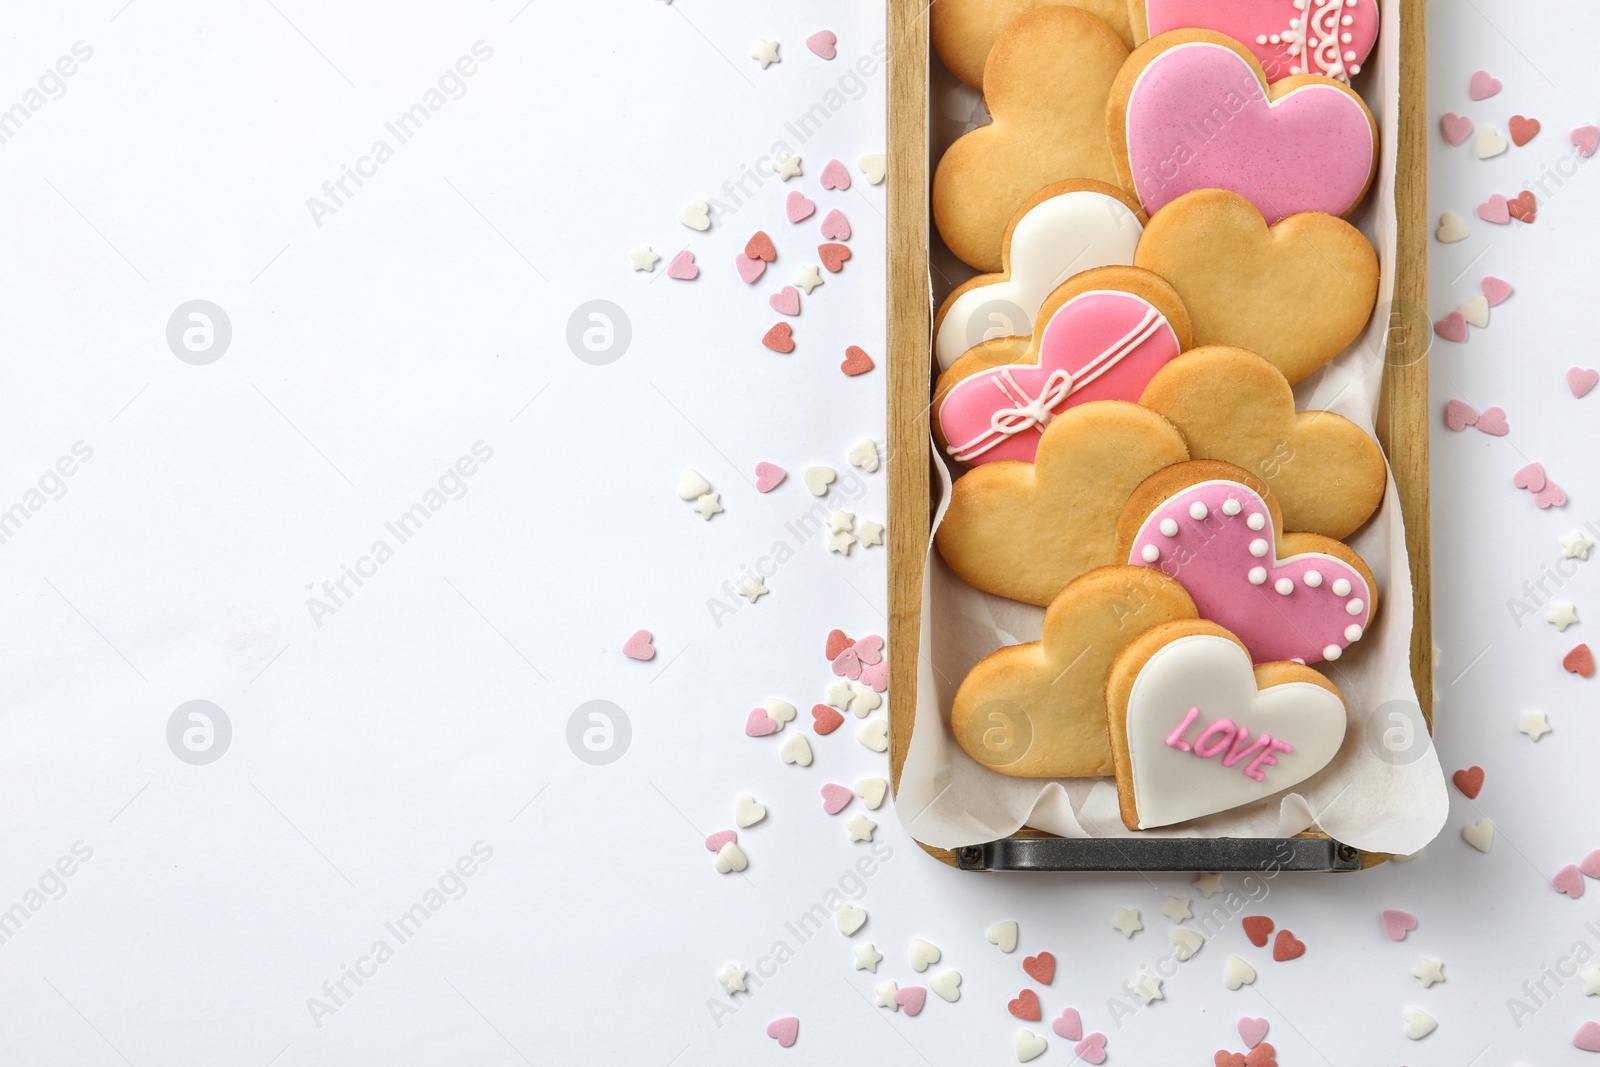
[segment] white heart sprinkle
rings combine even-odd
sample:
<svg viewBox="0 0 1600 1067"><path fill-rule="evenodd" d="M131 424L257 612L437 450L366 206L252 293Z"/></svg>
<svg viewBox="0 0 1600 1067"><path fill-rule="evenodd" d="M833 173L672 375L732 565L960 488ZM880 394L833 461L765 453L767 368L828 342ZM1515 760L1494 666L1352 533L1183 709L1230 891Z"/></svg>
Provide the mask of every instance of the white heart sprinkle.
<svg viewBox="0 0 1600 1067"><path fill-rule="evenodd" d="M735 823L740 828L746 828L759 822L767 816L767 809L750 794L742 794L737 798L734 808Z"/></svg>
<svg viewBox="0 0 1600 1067"><path fill-rule="evenodd" d="M863 718L882 705L882 696L868 686L853 682L849 687L852 695L849 704L849 709L857 718Z"/></svg>
<svg viewBox="0 0 1600 1067"><path fill-rule="evenodd" d="M868 721L857 734L857 738L863 745L876 752L886 752L888 745L888 725L886 720L880 719Z"/></svg>
<svg viewBox="0 0 1600 1067"><path fill-rule="evenodd" d="M856 784L856 792L863 800L867 809L876 810L884 802L888 785L886 779L874 777L860 780Z"/></svg>
<svg viewBox="0 0 1600 1067"><path fill-rule="evenodd" d="M1452 212L1445 212L1440 217L1439 225L1436 231L1436 238L1442 243L1454 243L1466 239L1470 234L1466 224L1460 216Z"/></svg>
<svg viewBox="0 0 1600 1067"><path fill-rule="evenodd" d="M735 842L729 841L717 852L714 862L715 869L720 873L739 872L745 870L748 864L745 854Z"/></svg>
<svg viewBox="0 0 1600 1067"><path fill-rule="evenodd" d="M1019 926L1016 920L1008 920L995 923L989 927L985 935L988 942L997 946L1005 953L1011 953L1016 949L1019 937Z"/></svg>
<svg viewBox="0 0 1600 1067"><path fill-rule="evenodd" d="M680 498L685 501L693 501L710 492L711 486L700 473L691 468L686 468L681 472L678 482L677 491Z"/></svg>
<svg viewBox="0 0 1600 1067"><path fill-rule="evenodd" d="M942 972L932 978L927 985L937 995L947 1002L955 1002L959 1000L962 977L958 971L951 969Z"/></svg>
<svg viewBox="0 0 1600 1067"><path fill-rule="evenodd" d="M701 232L709 230L711 226L709 204L704 200L695 200L686 205L679 214L679 221L684 225Z"/></svg>
<svg viewBox="0 0 1600 1067"><path fill-rule="evenodd" d="M1223 982L1229 990L1238 990L1241 986L1254 983L1257 976L1256 972L1250 964L1236 955L1230 955L1225 965L1223 973Z"/></svg>
<svg viewBox="0 0 1600 1067"><path fill-rule="evenodd" d="M803 767L810 766L813 760L812 749L803 733L796 733L784 744L780 751L780 757L784 763L797 765Z"/></svg>
<svg viewBox="0 0 1600 1067"><path fill-rule="evenodd" d="M797 710L794 705L777 698L768 698L763 705L768 715L780 728L796 718Z"/></svg>
<svg viewBox="0 0 1600 1067"><path fill-rule="evenodd" d="M1433 1032L1437 1027L1437 1021L1430 1015L1419 1007L1411 1006L1403 1010L1405 1036L1412 1040L1420 1040Z"/></svg>
<svg viewBox="0 0 1600 1067"><path fill-rule="evenodd" d="M1461 834L1464 840L1480 852L1488 853L1492 846L1494 838L1494 826L1486 817L1463 827Z"/></svg>
<svg viewBox="0 0 1600 1067"><path fill-rule="evenodd" d="M1488 159L1504 153L1508 147L1508 143L1491 127L1484 126L1479 130L1475 143L1475 153L1478 159Z"/></svg>
<svg viewBox="0 0 1600 1067"><path fill-rule="evenodd" d="M805 483L812 494L818 497L822 497L826 495L830 486L837 478L836 472L832 468L824 466L813 466L805 469L802 476Z"/></svg>
<svg viewBox="0 0 1600 1067"><path fill-rule="evenodd" d="M1487 298L1481 294L1461 305L1458 309L1469 324L1480 329L1489 326L1489 304Z"/></svg>
<svg viewBox="0 0 1600 1067"><path fill-rule="evenodd" d="M910 964L913 970L919 973L926 971L930 966L940 961L942 957L941 949L922 938L913 938L910 943L908 953Z"/></svg>
<svg viewBox="0 0 1600 1067"><path fill-rule="evenodd" d="M870 154L859 157L858 162L858 167L866 177L869 184L874 185L880 184L884 180L886 173L886 156L882 154Z"/></svg>
<svg viewBox="0 0 1600 1067"><path fill-rule="evenodd" d="M1018 1061L1024 1063L1031 1061L1044 1053L1048 1046L1046 1040L1026 1029L1019 1029L1016 1034L1014 1044Z"/></svg>
<svg viewBox="0 0 1600 1067"><path fill-rule="evenodd" d="M879 453L875 442L870 439L863 439L854 445L849 452L847 458L851 464L867 473L874 473L879 469L881 462Z"/></svg>
<svg viewBox="0 0 1600 1067"><path fill-rule="evenodd" d="M853 935L866 923L868 916L865 910L849 904L843 904L834 913L836 924L841 933L847 936Z"/></svg>
<svg viewBox="0 0 1600 1067"><path fill-rule="evenodd" d="M1204 947L1205 941L1197 932L1181 926L1173 929L1170 935L1170 939L1174 947L1174 954L1180 962L1185 962L1194 956L1200 949Z"/></svg>

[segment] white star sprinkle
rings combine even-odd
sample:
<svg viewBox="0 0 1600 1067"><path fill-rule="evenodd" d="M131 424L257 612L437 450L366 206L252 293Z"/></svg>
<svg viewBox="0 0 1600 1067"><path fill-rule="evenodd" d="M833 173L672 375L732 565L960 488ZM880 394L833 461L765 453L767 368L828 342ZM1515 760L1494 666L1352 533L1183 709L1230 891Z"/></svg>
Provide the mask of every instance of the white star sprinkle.
<svg viewBox="0 0 1600 1067"><path fill-rule="evenodd" d="M897 985L894 981L890 980L878 984L875 988L877 1006L887 1008L894 1011L899 1011L899 1006L896 1000L898 989Z"/></svg>
<svg viewBox="0 0 1600 1067"><path fill-rule="evenodd" d="M727 994L732 994L746 991L746 970L735 963L729 962L716 976Z"/></svg>
<svg viewBox="0 0 1600 1067"><path fill-rule="evenodd" d="M633 271L640 271L653 272L656 262L661 258L650 246L646 245L633 250L630 254Z"/></svg>
<svg viewBox="0 0 1600 1067"><path fill-rule="evenodd" d="M1144 929L1138 909L1119 907L1111 925L1126 937L1131 938L1134 933Z"/></svg>
<svg viewBox="0 0 1600 1067"><path fill-rule="evenodd" d="M1579 621L1575 605L1569 602L1552 601L1548 612L1546 616L1547 622L1557 627L1559 631L1564 632L1567 627Z"/></svg>
<svg viewBox="0 0 1600 1067"><path fill-rule="evenodd" d="M882 954L878 952L871 942L853 947L855 970L864 970L875 973L878 963L883 959Z"/></svg>
<svg viewBox="0 0 1600 1067"><path fill-rule="evenodd" d="M851 549L856 542L855 536L849 532L830 532L827 538L827 546L830 551L840 554L849 555Z"/></svg>
<svg viewBox="0 0 1600 1067"><path fill-rule="evenodd" d="M1445 980L1442 971L1443 966L1442 962L1425 957L1420 957L1413 969L1412 974L1421 981L1425 988Z"/></svg>
<svg viewBox="0 0 1600 1067"><path fill-rule="evenodd" d="M856 525L856 535L862 546L877 545L882 545L884 528L881 524L863 520Z"/></svg>
<svg viewBox="0 0 1600 1067"><path fill-rule="evenodd" d="M1561 538L1564 557L1571 559L1588 560L1590 551L1595 547L1594 542L1589 541L1581 531L1574 531Z"/></svg>
<svg viewBox="0 0 1600 1067"><path fill-rule="evenodd" d="M1133 990L1144 1005L1148 1005L1154 1001L1164 999L1163 987L1163 980L1145 973L1133 985Z"/></svg>
<svg viewBox="0 0 1600 1067"><path fill-rule="evenodd" d="M1536 742L1546 733L1551 731L1545 712L1539 711L1527 711L1522 714L1519 729L1523 733Z"/></svg>
<svg viewBox="0 0 1600 1067"><path fill-rule="evenodd" d="M692 506L707 522L714 515L725 511L720 503L720 494L713 492L699 496Z"/></svg>
<svg viewBox="0 0 1600 1067"><path fill-rule="evenodd" d="M772 163L773 170L785 181L802 174L801 166L802 162L801 157L794 155L784 155Z"/></svg>
<svg viewBox="0 0 1600 1067"><path fill-rule="evenodd" d="M852 698L852 689L848 679L839 679L829 684L827 691L827 703L840 710L846 710Z"/></svg>
<svg viewBox="0 0 1600 1067"><path fill-rule="evenodd" d="M736 584L739 594L751 603L756 602L760 597L769 593L762 577L746 574Z"/></svg>
<svg viewBox="0 0 1600 1067"><path fill-rule="evenodd" d="M877 824L862 814L856 814L847 824L850 840L856 842L865 841L869 842L873 840L873 835Z"/></svg>
<svg viewBox="0 0 1600 1067"><path fill-rule="evenodd" d="M1168 897L1162 910L1164 914L1175 923L1180 923L1185 920L1192 918L1192 913L1189 898Z"/></svg>
<svg viewBox="0 0 1600 1067"><path fill-rule="evenodd" d="M762 68L765 69L774 63L781 62L779 54L779 43L761 38L752 48L750 56L761 64Z"/></svg>
<svg viewBox="0 0 1600 1067"><path fill-rule="evenodd" d="M853 514L835 510L830 516L828 521L830 533L850 532L853 526L855 518Z"/></svg>
<svg viewBox="0 0 1600 1067"><path fill-rule="evenodd" d="M1221 873L1207 873L1198 875L1192 884L1206 899L1224 890Z"/></svg>
<svg viewBox="0 0 1600 1067"><path fill-rule="evenodd" d="M824 284L819 267L814 265L805 265L798 269L793 280L793 284L802 289L809 296L815 288Z"/></svg>

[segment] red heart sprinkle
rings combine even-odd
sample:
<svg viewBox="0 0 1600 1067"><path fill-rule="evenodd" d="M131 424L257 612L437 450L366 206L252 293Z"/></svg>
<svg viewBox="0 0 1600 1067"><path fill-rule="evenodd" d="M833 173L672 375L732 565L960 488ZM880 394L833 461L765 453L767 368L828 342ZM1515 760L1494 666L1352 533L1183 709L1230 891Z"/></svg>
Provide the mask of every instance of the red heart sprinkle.
<svg viewBox="0 0 1600 1067"><path fill-rule="evenodd" d="M1038 996L1030 989L1023 989L1018 997L1008 1002L1008 1010L1013 1016L1026 1021L1038 1021L1042 1018Z"/></svg>
<svg viewBox="0 0 1600 1067"><path fill-rule="evenodd" d="M1279 930L1273 944L1273 957L1275 961L1282 962L1298 958L1304 954L1306 949L1305 943L1295 938L1288 929Z"/></svg>
<svg viewBox="0 0 1600 1067"><path fill-rule="evenodd" d="M768 262L774 261L776 256L775 248L769 236L763 231L758 231L748 240L744 251L746 256L752 259Z"/></svg>
<svg viewBox="0 0 1600 1067"><path fill-rule="evenodd" d="M795 344L792 337L792 327L787 322L779 322L769 329L762 339L762 344L771 350L784 354L794 352Z"/></svg>
<svg viewBox="0 0 1600 1067"><path fill-rule="evenodd" d="M1250 916L1242 919L1242 927L1249 941L1257 947L1264 947L1275 926L1274 921L1264 916Z"/></svg>
<svg viewBox="0 0 1600 1067"><path fill-rule="evenodd" d="M841 371L847 376L858 376L874 369L875 363L867 353L858 346L851 345L846 350L846 358L840 365Z"/></svg>
<svg viewBox="0 0 1600 1067"><path fill-rule="evenodd" d="M1034 956L1025 957L1022 965L1025 972L1043 985L1050 985L1053 979L1056 967L1056 960L1052 953L1046 951Z"/></svg>
<svg viewBox="0 0 1600 1067"><path fill-rule="evenodd" d="M1562 660L1563 667L1569 672L1574 673L1586 678L1594 676L1595 664L1593 653L1587 644L1579 644L1568 653Z"/></svg>
<svg viewBox="0 0 1600 1067"><path fill-rule="evenodd" d="M818 254L822 261L823 266L831 273L838 273L842 268L843 263L852 257L852 253L847 245L836 243L829 243L818 246Z"/></svg>
<svg viewBox="0 0 1600 1067"><path fill-rule="evenodd" d="M826 659L831 663L842 652L853 645L854 641L847 636L842 630L832 629L827 636L825 650Z"/></svg>
<svg viewBox="0 0 1600 1067"><path fill-rule="evenodd" d="M1453 776L1454 783L1460 792L1469 799L1476 799L1479 794L1484 783L1485 773L1482 767L1475 765L1469 768L1456 771Z"/></svg>
<svg viewBox="0 0 1600 1067"><path fill-rule="evenodd" d="M1512 217L1526 224L1531 224L1535 221L1537 214L1537 201L1531 191L1525 190L1516 197L1508 200L1508 208Z"/></svg>
<svg viewBox="0 0 1600 1067"><path fill-rule="evenodd" d="M1515 114L1509 121L1508 125L1511 138L1514 144L1519 147L1523 146L1540 132L1541 126L1540 121Z"/></svg>
<svg viewBox="0 0 1600 1067"><path fill-rule="evenodd" d="M813 728L816 734L824 736L836 730L845 721L841 713L826 704L817 704L812 708L813 722Z"/></svg>

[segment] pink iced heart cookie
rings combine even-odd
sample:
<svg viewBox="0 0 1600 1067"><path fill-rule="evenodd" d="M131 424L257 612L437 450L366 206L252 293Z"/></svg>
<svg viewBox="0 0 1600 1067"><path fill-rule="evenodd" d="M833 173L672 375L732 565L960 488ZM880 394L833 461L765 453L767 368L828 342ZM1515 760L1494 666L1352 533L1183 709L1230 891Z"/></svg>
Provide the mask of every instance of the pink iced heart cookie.
<svg viewBox="0 0 1600 1067"><path fill-rule="evenodd" d="M898 989L895 995L895 1001L906 1015L914 1017L922 1011L925 1004L927 992L924 987L916 986L911 986Z"/></svg>
<svg viewBox="0 0 1600 1067"><path fill-rule="evenodd" d="M1088 1064L1097 1065L1104 1063L1107 1059L1106 1046L1107 1038L1103 1033L1095 1032L1078 1042L1074 1048L1074 1054Z"/></svg>
<svg viewBox="0 0 1600 1067"><path fill-rule="evenodd" d="M852 230L844 214L839 209L832 209L824 219L820 232L824 238L834 241L848 241L852 235Z"/></svg>
<svg viewBox="0 0 1600 1067"><path fill-rule="evenodd" d="M1458 146L1468 138L1474 130L1474 123L1470 118L1452 113L1446 113L1441 120L1441 130L1447 142L1453 146Z"/></svg>
<svg viewBox="0 0 1600 1067"><path fill-rule="evenodd" d="M1231 191L1254 202L1269 226L1296 212L1313 211L1344 217L1361 201L1375 172L1377 128L1362 98L1338 80L1319 79L1282 93L1263 87L1258 64L1244 46L1221 35L1207 34L1199 41L1186 34L1166 49L1156 50L1161 38L1138 49L1123 67L1113 87L1107 113L1114 157L1125 185L1132 185L1150 215L1186 192L1211 188Z"/></svg>
<svg viewBox="0 0 1600 1067"><path fill-rule="evenodd" d="M800 302L798 290L793 285L786 285L776 293L772 294L769 298L769 304L775 312L788 316L798 316L800 312Z"/></svg>
<svg viewBox="0 0 1600 1067"><path fill-rule="evenodd" d="M1581 398L1587 395L1600 381L1600 372L1590 368L1573 367L1566 372L1566 380L1570 390L1575 398Z"/></svg>
<svg viewBox="0 0 1600 1067"><path fill-rule="evenodd" d="M1404 940L1409 931L1416 929L1417 921L1415 917L1406 912L1398 910L1385 910L1382 914L1382 921L1385 932L1390 939L1397 942Z"/></svg>
<svg viewBox="0 0 1600 1067"><path fill-rule="evenodd" d="M833 783L827 783L821 789L821 793L823 808L826 814L831 815L837 814L849 804L854 795L851 788Z"/></svg>
<svg viewBox="0 0 1600 1067"><path fill-rule="evenodd" d="M786 217L790 223L799 223L813 214L816 209L815 203L798 191L791 191L788 195L786 201Z"/></svg>
<svg viewBox="0 0 1600 1067"><path fill-rule="evenodd" d="M1376 0L1309 0L1286 0L1145 0L1147 30L1151 36L1174 29L1209 28L1244 43L1258 59L1271 82L1306 72L1345 80L1359 72L1375 44L1379 31L1379 12Z"/></svg>
<svg viewBox="0 0 1600 1067"><path fill-rule="evenodd" d="M795 1017L784 1017L771 1021L766 1028L767 1035L776 1041L782 1047L787 1048L793 1046L797 1040L799 1025L799 1020Z"/></svg>
<svg viewBox="0 0 1600 1067"><path fill-rule="evenodd" d="M1569 864L1561 869L1552 879L1552 887L1559 893L1573 899L1577 899L1582 896L1585 888L1583 877L1579 867Z"/></svg>
<svg viewBox="0 0 1600 1067"><path fill-rule="evenodd" d="M699 270L692 251L684 250L677 254L670 262L666 272L668 277L678 280L693 280L699 276Z"/></svg>
<svg viewBox="0 0 1600 1067"><path fill-rule="evenodd" d="M764 494L772 491L786 479L787 473L783 468L771 463L763 461L757 463L755 470L757 491Z"/></svg>
<svg viewBox="0 0 1600 1067"><path fill-rule="evenodd" d="M837 41L836 34L830 30L820 30L805 39L806 47L816 55L825 60L831 60L835 58Z"/></svg>
<svg viewBox="0 0 1600 1067"><path fill-rule="evenodd" d="M1063 1039L1075 1042L1083 1038L1081 1015L1076 1008L1066 1008L1051 1024L1054 1032Z"/></svg>
<svg viewBox="0 0 1600 1067"><path fill-rule="evenodd" d="M838 159L832 159L824 166L819 179L819 183L824 190L848 190L851 186L851 179L847 169Z"/></svg>
<svg viewBox="0 0 1600 1067"><path fill-rule="evenodd" d="M946 392L937 412L940 429L953 459L973 465L1007 459L1033 462L1043 430L1066 409L1096 400L1137 401L1154 374L1180 354L1183 345L1165 315L1145 299L1128 291L1102 290L1078 294L1055 310L1039 336L1036 363L1007 364L964 377Z"/></svg>
<svg viewBox="0 0 1600 1067"><path fill-rule="evenodd" d="M1250 474L1227 464L1199 461L1170 467L1147 480L1131 496L1119 521L1118 548L1130 564L1155 568L1178 580L1192 597L1201 617L1233 631L1257 663L1292 660L1307 664L1336 659L1365 633L1374 612L1371 572L1355 553L1334 539L1307 533L1282 533L1280 513L1275 502L1269 504L1265 487L1252 488Z"/></svg>
<svg viewBox="0 0 1600 1067"><path fill-rule="evenodd" d="M737 842L737 833L733 830L721 830L706 837L704 843L707 850L713 853L719 852L724 845Z"/></svg>

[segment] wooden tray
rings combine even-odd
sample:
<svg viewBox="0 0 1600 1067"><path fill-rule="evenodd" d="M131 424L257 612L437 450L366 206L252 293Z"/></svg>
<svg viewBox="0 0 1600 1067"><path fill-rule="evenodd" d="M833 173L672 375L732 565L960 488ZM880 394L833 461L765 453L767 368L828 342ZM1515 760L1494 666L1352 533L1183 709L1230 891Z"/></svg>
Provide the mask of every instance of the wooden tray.
<svg viewBox="0 0 1600 1067"><path fill-rule="evenodd" d="M929 409L932 323L929 272L929 222L928 81L930 58L928 6L924 0L888 0L888 250L888 399L890 732L891 781L897 793L915 717L922 582L932 518ZM1392 469L1404 515L1413 586L1412 674L1419 702L1431 729L1433 704L1430 562L1428 377L1427 356L1432 337L1427 308L1426 68L1424 0L1399 0L1402 14L1399 129L1389 133L1397 142L1396 193L1398 224L1396 274L1377 433ZM922 847L949 865L982 868L974 852ZM1046 836L1025 827L1008 842ZM1363 866L1385 858L1368 856Z"/></svg>

